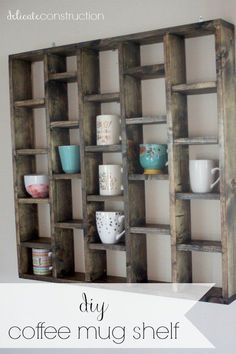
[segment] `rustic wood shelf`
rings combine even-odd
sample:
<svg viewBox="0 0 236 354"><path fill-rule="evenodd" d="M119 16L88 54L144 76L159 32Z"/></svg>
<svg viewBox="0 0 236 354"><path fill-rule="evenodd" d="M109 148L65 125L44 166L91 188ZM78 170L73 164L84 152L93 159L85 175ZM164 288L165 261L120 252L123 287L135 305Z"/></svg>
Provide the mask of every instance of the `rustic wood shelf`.
<svg viewBox="0 0 236 354"><path fill-rule="evenodd" d="M131 226L130 228L130 232L136 234L154 233L160 235L170 235L170 227L169 225L161 224L150 224L146 223L148 224L137 226Z"/></svg>
<svg viewBox="0 0 236 354"><path fill-rule="evenodd" d="M38 275L23 273L19 273L19 278L31 280L35 280L45 282L57 282L57 279L50 275L51 276Z"/></svg>
<svg viewBox="0 0 236 354"><path fill-rule="evenodd" d="M109 250L122 251L126 251L126 248L125 244L121 243L113 244L94 243L89 243L89 248L92 250Z"/></svg>
<svg viewBox="0 0 236 354"><path fill-rule="evenodd" d="M179 138L174 140L174 143L177 145L214 145L218 144L218 138L216 137L194 137L192 138Z"/></svg>
<svg viewBox="0 0 236 354"><path fill-rule="evenodd" d="M124 74L127 75L129 75L142 80L153 79L159 78L163 78L165 77L165 73L164 64L156 64L154 65L150 65L134 67L128 68L124 70Z"/></svg>
<svg viewBox="0 0 236 354"><path fill-rule="evenodd" d="M36 99L32 99L19 101L15 101L15 104L14 104L16 108L44 108L45 106L45 99L43 98L38 98Z"/></svg>
<svg viewBox="0 0 236 354"><path fill-rule="evenodd" d="M215 81L209 81L211 82L207 82L184 84L173 85L172 88L173 92L175 92L189 95L200 94L212 93L216 93L217 86Z"/></svg>
<svg viewBox="0 0 236 354"><path fill-rule="evenodd" d="M51 238L45 237L41 237L37 238L33 238L29 240L25 241L21 241L20 245L23 247L32 248L43 248L50 249L52 247L51 244Z"/></svg>
<svg viewBox="0 0 236 354"><path fill-rule="evenodd" d="M77 179L81 179L81 174L79 173L71 174L64 173L60 174L53 174L52 178L55 180L68 180Z"/></svg>
<svg viewBox="0 0 236 354"><path fill-rule="evenodd" d="M61 222L57 222L55 223L55 227L63 229L82 229L84 228L84 224L83 220L77 219L73 219L75 220L70 220Z"/></svg>
<svg viewBox="0 0 236 354"><path fill-rule="evenodd" d="M122 148L121 144L117 144L119 145L110 145L88 146L85 147L85 152L117 152L121 152Z"/></svg>
<svg viewBox="0 0 236 354"><path fill-rule="evenodd" d="M50 123L51 130L52 129L59 128L63 128L74 129L79 128L79 120L69 120L65 121L55 121Z"/></svg>
<svg viewBox="0 0 236 354"><path fill-rule="evenodd" d="M189 252L187 251L206 252L211 252L222 253L222 246L220 241L215 241L197 240L192 240L191 242L187 243L183 243L177 244L177 250L180 251L184 251Z"/></svg>
<svg viewBox="0 0 236 354"><path fill-rule="evenodd" d="M218 193L194 193L188 192L190 193L176 193L176 198L180 200L192 200L196 199L201 200L219 200L220 198L220 194Z"/></svg>
<svg viewBox="0 0 236 354"><path fill-rule="evenodd" d="M120 93L105 93L103 94L99 94L85 95L84 98L85 102L98 102L102 103L113 102L119 102L120 100Z"/></svg>
<svg viewBox="0 0 236 354"><path fill-rule="evenodd" d="M153 124L165 124L167 123L167 119L165 115L160 115L162 116L158 116L142 117L130 118L126 118L126 123L127 125L134 124L139 124L146 125Z"/></svg>
<svg viewBox="0 0 236 354"><path fill-rule="evenodd" d="M49 73L49 80L59 81L69 83L73 82L77 82L77 73L75 70L74 72L70 72L54 73Z"/></svg>
<svg viewBox="0 0 236 354"><path fill-rule="evenodd" d="M33 149L20 149L16 150L16 155L38 155L47 154L49 150L45 148L37 148Z"/></svg>
<svg viewBox="0 0 236 354"><path fill-rule="evenodd" d="M142 181L159 180L168 180L169 178L168 174L130 174L128 177L129 180L132 181Z"/></svg>
<svg viewBox="0 0 236 354"><path fill-rule="evenodd" d="M234 35L234 25L219 19L208 21L86 42L16 54L9 56L11 112L16 220L17 244L19 276L26 279L59 282L148 282L147 265L147 234L170 235L171 249L171 282L192 283L192 251L222 253L222 287L204 297L206 301L229 303L236 294L236 239L235 235L236 225L236 189L232 187L236 174L236 146L235 134L236 128L235 70ZM219 193L194 194L189 192L189 155L190 145L207 145L218 144L221 181ZM138 147L143 141L143 126L147 124L166 124L168 132L168 171L161 175L144 175L140 167ZM188 83L186 75L186 60L185 39L213 34L215 42L216 81ZM217 120L220 128L217 136L189 137L187 95L195 95L217 93ZM219 200L221 213L221 241L191 240L191 203L193 199L206 200ZM123 201L125 221L125 243L109 246L98 243L95 215L97 210L104 210L107 201ZM164 180L169 181L170 225L143 224L147 220L145 206L145 180ZM124 195L116 196L98 196L98 168L103 162L102 152L120 152L122 158ZM116 102L120 104L121 118L121 144L112 146L94 146L96 139L96 116L102 113L102 103ZM157 79L165 77L166 115L143 116L141 80ZM48 155L47 162L48 166L50 197L45 199L21 198L27 196L22 178L25 174L37 173L35 155L44 153ZM114 49L118 51L119 92L101 93L100 76L100 51ZM79 128L81 173L71 175L62 173L57 146L70 144L70 130L74 128ZM33 276L31 248L43 246L53 251L53 275L48 277ZM118 249L126 252L126 274L124 278L108 276L106 253L107 249ZM38 204L50 204L51 235L50 246L44 239L34 240L33 236L38 235ZM45 108L47 149L27 149L35 146L34 108ZM164 51L164 63L141 66L141 45L163 43ZM32 98L32 62L41 61L44 67L45 98ZM75 228L82 229L84 237L84 273L75 273L74 232ZM73 220L72 203L72 179L81 179L82 203L82 220ZM70 121L68 115L68 87L70 82L75 82L78 89L79 120ZM76 56L77 67L75 71L67 71L67 56Z"/></svg>

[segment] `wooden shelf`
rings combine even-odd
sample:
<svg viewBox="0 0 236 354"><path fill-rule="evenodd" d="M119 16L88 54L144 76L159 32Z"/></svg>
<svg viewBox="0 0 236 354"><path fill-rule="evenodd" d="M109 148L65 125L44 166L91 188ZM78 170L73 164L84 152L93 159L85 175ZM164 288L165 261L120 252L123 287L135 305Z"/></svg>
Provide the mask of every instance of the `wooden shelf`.
<svg viewBox="0 0 236 354"><path fill-rule="evenodd" d="M51 201L47 198L18 198L19 205L20 204L49 204L50 202Z"/></svg>
<svg viewBox="0 0 236 354"><path fill-rule="evenodd" d="M74 129L79 128L79 120L68 120L64 121L55 121L50 123L50 128L53 129L59 128L64 129Z"/></svg>
<svg viewBox="0 0 236 354"><path fill-rule="evenodd" d="M103 145L87 146L85 148L85 152L117 152L121 152L122 148L121 144L117 144L119 145Z"/></svg>
<svg viewBox="0 0 236 354"><path fill-rule="evenodd" d="M81 179L81 174L79 173L71 174L64 173L60 174L53 174L52 178L55 180L68 180L77 179Z"/></svg>
<svg viewBox="0 0 236 354"><path fill-rule="evenodd" d="M166 124L167 122L167 117L164 115L160 115L160 116L140 117L130 118L126 118L126 123L127 125L136 124L148 125L153 124Z"/></svg>
<svg viewBox="0 0 236 354"><path fill-rule="evenodd" d="M53 73L49 73L49 80L59 81L60 82L64 82L69 83L78 81L77 80L77 72L75 71L73 72L69 72Z"/></svg>
<svg viewBox="0 0 236 354"><path fill-rule="evenodd" d="M45 282L57 282L57 279L50 275L46 276L45 275L41 275L27 274L27 273L25 274L21 273L20 275L19 273L19 278L30 280L35 280Z"/></svg>
<svg viewBox="0 0 236 354"><path fill-rule="evenodd" d="M212 93L216 93L216 82L214 81L211 81L207 82L195 83L185 84L173 85L172 87L172 91L178 93L186 94L188 95L201 94Z"/></svg>
<svg viewBox="0 0 236 354"><path fill-rule="evenodd" d="M33 238L30 240L25 241L21 241L20 244L22 247L33 248L40 248L51 249L52 245L51 244L51 238L45 237L42 237L38 238Z"/></svg>
<svg viewBox="0 0 236 354"><path fill-rule="evenodd" d="M176 246L178 251L188 251L207 252L212 252L221 253L222 251L222 246L220 241L214 241L196 240L192 240L191 242L185 243L181 243Z"/></svg>
<svg viewBox="0 0 236 354"><path fill-rule="evenodd" d="M46 154L50 151L48 149L44 148L36 148L34 149L17 149L16 151L16 155L20 156L20 155L24 156L25 155L39 155Z"/></svg>
<svg viewBox="0 0 236 354"><path fill-rule="evenodd" d="M174 140L174 143L177 145L214 145L218 144L218 138L216 137L194 137L192 138L179 138Z"/></svg>
<svg viewBox="0 0 236 354"><path fill-rule="evenodd" d="M140 234L154 233L160 235L170 235L170 226L165 224L150 224L146 223L148 224L137 226L132 226L130 227L130 231L131 233Z"/></svg>
<svg viewBox="0 0 236 354"><path fill-rule="evenodd" d="M119 102L120 100L120 93L106 93L102 94L98 94L86 95L84 97L84 101L87 102L99 102L103 103L112 102Z"/></svg>
<svg viewBox="0 0 236 354"><path fill-rule="evenodd" d="M87 201L92 202L97 202L114 201L122 201L124 200L124 196L123 195L109 196L93 195L87 195Z"/></svg>
<svg viewBox="0 0 236 354"><path fill-rule="evenodd" d="M150 65L134 67L128 68L124 70L124 74L127 75L129 75L141 80L154 79L159 78L163 78L165 77L165 73L164 64L156 64L154 65Z"/></svg>
<svg viewBox="0 0 236 354"><path fill-rule="evenodd" d="M218 193L192 193L188 192L190 193L176 193L176 199L185 200L192 200L196 199L209 200L219 200L220 198L220 194Z"/></svg>
<svg viewBox="0 0 236 354"><path fill-rule="evenodd" d="M111 244L95 243L89 243L89 249L94 250L109 250L122 251L126 251L126 247L124 243Z"/></svg>
<svg viewBox="0 0 236 354"><path fill-rule="evenodd" d="M84 228L84 224L83 220L79 219L73 219L75 220L70 220L61 222L57 222L55 223L55 227L62 229L82 229Z"/></svg>
<svg viewBox="0 0 236 354"><path fill-rule="evenodd" d="M142 181L159 180L167 180L169 179L169 175L167 174L132 174L128 176L128 179L131 181Z"/></svg>
<svg viewBox="0 0 236 354"><path fill-rule="evenodd" d="M71 275L67 275L63 277L61 276L56 279L57 282L62 283L76 283L85 282L85 273L81 272L75 272L75 273Z"/></svg>
<svg viewBox="0 0 236 354"><path fill-rule="evenodd" d="M32 99L19 101L15 101L15 104L14 104L16 108L43 108L45 105L45 99L43 98L39 98L37 99Z"/></svg>

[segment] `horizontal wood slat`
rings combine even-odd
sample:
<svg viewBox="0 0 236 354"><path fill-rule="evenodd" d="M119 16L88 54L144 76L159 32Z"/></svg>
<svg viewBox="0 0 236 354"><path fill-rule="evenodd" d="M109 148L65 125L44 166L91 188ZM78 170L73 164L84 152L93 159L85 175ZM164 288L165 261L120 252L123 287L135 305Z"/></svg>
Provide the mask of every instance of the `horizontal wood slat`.
<svg viewBox="0 0 236 354"><path fill-rule="evenodd" d="M40 198L42 199L38 198L18 198L18 202L21 204L49 204L50 202L51 201L47 198Z"/></svg>
<svg viewBox="0 0 236 354"><path fill-rule="evenodd" d="M121 152L122 148L121 144L117 144L119 145L102 145L86 146L85 149L86 152Z"/></svg>
<svg viewBox="0 0 236 354"><path fill-rule="evenodd" d="M145 225L135 226L131 226L130 228L130 232L136 234L155 233L161 235L170 235L170 226L165 224L147 224Z"/></svg>
<svg viewBox="0 0 236 354"><path fill-rule="evenodd" d="M64 173L60 174L53 174L52 178L55 180L68 180L77 179L81 179L81 174L79 173L71 174Z"/></svg>
<svg viewBox="0 0 236 354"><path fill-rule="evenodd" d="M43 108L45 105L45 99L43 98L37 98L39 99L34 99L18 101L15 101L15 104L14 104L16 108Z"/></svg>
<svg viewBox="0 0 236 354"><path fill-rule="evenodd" d="M134 124L144 124L142 125L149 124L165 124L167 123L167 119L165 115L162 115L158 116L149 116L130 118L126 118L126 123L127 125Z"/></svg>
<svg viewBox="0 0 236 354"><path fill-rule="evenodd" d="M49 80L53 80L58 81L70 83L72 82L76 82L77 80L77 73L75 70L74 72L70 72L54 73L49 73Z"/></svg>
<svg viewBox="0 0 236 354"><path fill-rule="evenodd" d="M177 244L177 250L180 251L184 251L188 252L189 251L208 252L214 252L221 253L222 251L222 246L220 241L213 241L197 240L193 240L189 243Z"/></svg>
<svg viewBox="0 0 236 354"><path fill-rule="evenodd" d="M109 250L122 251L126 251L126 248L125 244L121 243L113 244L94 243L89 243L89 248L92 250Z"/></svg>
<svg viewBox="0 0 236 354"><path fill-rule="evenodd" d="M134 67L129 68L125 69L124 73L125 75L129 75L142 80L153 79L158 78L162 78L166 75L165 74L164 64L156 64L154 65L150 65Z"/></svg>
<svg viewBox="0 0 236 354"><path fill-rule="evenodd" d="M75 220L70 220L61 222L57 222L55 223L55 227L63 229L82 229L84 228L84 224L83 220L79 219L73 219Z"/></svg>
<svg viewBox="0 0 236 354"><path fill-rule="evenodd" d="M86 95L84 97L84 101L87 102L99 102L103 103L110 102L119 102L120 100L120 93L106 93L102 94L98 94Z"/></svg>
<svg viewBox="0 0 236 354"><path fill-rule="evenodd" d="M124 200L124 196L123 195L111 196L92 195L88 195L87 197L87 201L101 202L110 201L122 201Z"/></svg>
<svg viewBox="0 0 236 354"><path fill-rule="evenodd" d="M169 178L168 174L132 174L128 176L128 179L132 181L132 180L135 181L135 180L140 181L138 180L142 181L159 180L168 180Z"/></svg>
<svg viewBox="0 0 236 354"><path fill-rule="evenodd" d="M174 143L178 145L212 145L218 144L218 138L216 137L194 137L192 138L179 138L174 140Z"/></svg>
<svg viewBox="0 0 236 354"><path fill-rule="evenodd" d="M47 154L49 151L49 149L43 148L36 148L34 149L17 149L16 151L16 155L36 155Z"/></svg>
<svg viewBox="0 0 236 354"><path fill-rule="evenodd" d="M41 237L39 238L35 238L37 239L32 238L31 240L21 242L20 245L24 247L31 248L43 248L50 249L52 247L51 242L51 238L45 237Z"/></svg>
<svg viewBox="0 0 236 354"><path fill-rule="evenodd" d="M66 121L59 121L51 122L50 125L51 129L58 128L67 128L71 129L75 128L79 128L79 120L68 120Z"/></svg>
<svg viewBox="0 0 236 354"><path fill-rule="evenodd" d="M182 200L187 200L200 199L205 200L203 199L215 200L219 200L220 198L220 194L218 193L176 193L176 198Z"/></svg>
<svg viewBox="0 0 236 354"><path fill-rule="evenodd" d="M216 91L216 82L214 81L210 81L208 82L195 83L183 84L173 85L172 87L172 91L175 92L190 95L198 94L215 93Z"/></svg>

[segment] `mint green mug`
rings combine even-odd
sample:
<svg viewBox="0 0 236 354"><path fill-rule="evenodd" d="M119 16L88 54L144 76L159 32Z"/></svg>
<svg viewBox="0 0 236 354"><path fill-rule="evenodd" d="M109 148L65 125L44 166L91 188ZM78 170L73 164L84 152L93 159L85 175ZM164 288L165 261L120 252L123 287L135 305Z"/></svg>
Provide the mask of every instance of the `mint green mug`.
<svg viewBox="0 0 236 354"><path fill-rule="evenodd" d="M81 172L80 171L80 147L76 145L70 145L66 146L60 146L58 147L60 159L63 171L68 174Z"/></svg>

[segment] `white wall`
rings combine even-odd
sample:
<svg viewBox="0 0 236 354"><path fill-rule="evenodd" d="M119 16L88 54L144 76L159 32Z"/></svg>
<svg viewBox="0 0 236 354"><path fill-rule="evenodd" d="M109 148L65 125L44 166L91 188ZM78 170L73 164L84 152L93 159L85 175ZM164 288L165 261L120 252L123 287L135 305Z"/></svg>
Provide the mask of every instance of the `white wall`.
<svg viewBox="0 0 236 354"><path fill-rule="evenodd" d="M1 94L0 155L0 208L1 212L0 223L0 282L18 281L17 272L12 173L8 75L8 55L29 50L50 47L54 41L58 45L125 34L198 21L199 15L206 19L221 18L236 23L236 6L233 0L145 0L121 0L117 1L111 0L90 1L78 0L61 1L51 0L46 1L18 0L5 1L1 0L0 5L1 20L0 25L1 37L0 41L1 71L0 90ZM214 39L210 36L186 41L187 57L187 75L189 81L214 80L215 76L214 47ZM208 134L217 134L216 109L216 96L212 95L190 97L188 101L189 113L189 133L193 135ZM194 201L192 205L192 219L193 237L218 240L220 236L219 206L217 201ZM103 12L105 17L104 21L96 22L42 22L6 21L9 8L13 11L20 9L23 13L34 12L78 12L87 10ZM168 238L148 235L148 271L151 279L170 280L170 242ZM146 182L146 205L148 221L168 223L168 181ZM219 286L222 282L220 273L221 261L220 254L193 254L194 281L215 281ZM143 99L143 114L154 115L165 112L164 80L149 80L142 83ZM101 71L106 73L101 85L104 92L118 89L118 77L113 75L117 64L116 52L110 52L101 54ZM161 45L141 47L142 64L160 63L163 59L163 49ZM125 254L111 252L108 256L109 274L124 275L125 269ZM166 127L144 127L144 142L166 142ZM217 158L217 147L192 147L190 152L192 157ZM78 232L75 238L77 251L76 264L77 270L83 270L82 253L82 235ZM70 85L71 103L70 117L75 119L75 89ZM119 112L119 105L103 105L102 109L104 113ZM74 184L73 189L77 200L81 200L80 186ZM104 155L104 162L119 161L120 157ZM74 204L74 214L81 215L80 202ZM35 95L40 95L41 88L35 84ZM35 77L40 79L39 68L35 68ZM73 144L77 141L76 132L71 137ZM38 145L44 144L39 133ZM38 168L42 169L45 162L39 162ZM48 226L40 231L45 234Z"/></svg>

